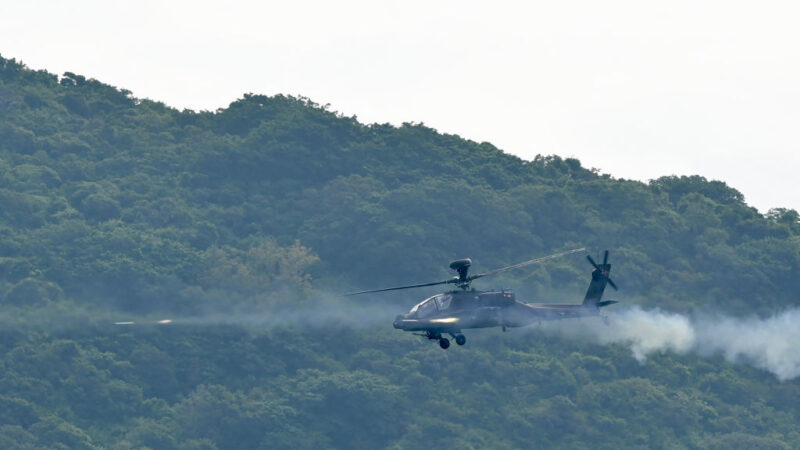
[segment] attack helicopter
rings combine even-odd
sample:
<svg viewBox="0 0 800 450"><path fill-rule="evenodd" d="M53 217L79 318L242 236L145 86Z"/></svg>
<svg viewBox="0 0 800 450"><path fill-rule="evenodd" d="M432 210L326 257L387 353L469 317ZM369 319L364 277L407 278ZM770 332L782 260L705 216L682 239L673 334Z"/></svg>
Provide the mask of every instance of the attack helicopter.
<svg viewBox="0 0 800 450"><path fill-rule="evenodd" d="M394 328L419 334L431 340L438 340L441 349L448 349L451 341L444 335L450 335L459 346L464 345L467 340L461 330L478 328L501 327L505 333L506 328L520 327L543 321L594 316L600 316L600 308L619 302L601 299L607 284L616 290L617 286L609 276L611 266L608 262L608 249L604 253L602 264L597 264L589 254L587 258L594 268L589 286L582 303L578 304L558 303L523 303L516 300L514 292L508 289L481 291L471 287L472 280L527 266L585 250L585 248L570 250L481 273L468 275L472 262L469 258L452 261L448 267L457 272L458 276L442 281L362 291L345 294L349 296L448 284L456 285L456 289L430 297L417 304L407 313L396 316L393 324Z"/></svg>

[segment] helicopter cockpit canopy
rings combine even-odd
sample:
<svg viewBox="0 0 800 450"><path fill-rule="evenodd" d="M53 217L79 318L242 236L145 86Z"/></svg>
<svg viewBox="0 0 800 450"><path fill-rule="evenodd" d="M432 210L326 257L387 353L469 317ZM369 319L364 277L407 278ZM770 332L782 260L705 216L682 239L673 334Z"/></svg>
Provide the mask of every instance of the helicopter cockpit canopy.
<svg viewBox="0 0 800 450"><path fill-rule="evenodd" d="M443 294L438 294L427 299L414 306L410 311L410 314L414 314L419 318L425 318L433 315L439 312L443 312L449 308L452 301L452 295L448 293Z"/></svg>

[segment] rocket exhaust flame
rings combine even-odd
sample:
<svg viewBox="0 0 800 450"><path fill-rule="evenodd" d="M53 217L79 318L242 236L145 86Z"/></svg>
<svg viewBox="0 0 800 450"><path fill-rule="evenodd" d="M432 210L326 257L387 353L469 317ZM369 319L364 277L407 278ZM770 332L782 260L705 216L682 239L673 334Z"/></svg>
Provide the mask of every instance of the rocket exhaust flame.
<svg viewBox="0 0 800 450"><path fill-rule="evenodd" d="M169 324L174 321L171 319L161 319L163 320L158 320L154 322L150 321L134 322L136 321L125 321L115 322L112 324L120 326L138 325L142 325L165 324Z"/></svg>

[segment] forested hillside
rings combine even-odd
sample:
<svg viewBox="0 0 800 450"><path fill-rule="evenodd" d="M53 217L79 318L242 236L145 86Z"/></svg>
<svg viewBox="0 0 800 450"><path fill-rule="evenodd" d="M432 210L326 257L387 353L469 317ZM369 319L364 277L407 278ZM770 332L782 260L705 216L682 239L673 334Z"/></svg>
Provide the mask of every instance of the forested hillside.
<svg viewBox="0 0 800 450"><path fill-rule="evenodd" d="M711 355L656 353L640 364L625 345L608 345L528 330L474 332L466 346L447 350L391 328L391 318L437 289L345 300L337 295L346 291L444 279L449 261L470 256L479 269L489 269L570 248L610 249L618 302L684 313L766 317L800 304L800 217L795 210L777 208L762 216L732 186L698 177L667 176L647 183L617 179L554 155L523 161L490 145L442 134L421 124L366 125L302 98L246 94L226 108L211 112L179 111L72 72L58 76L0 58L0 448L115 448L206 449L221 448L554 448L685 447L710 448L800 448L800 382ZM520 299L580 301L592 269L581 257L567 257L486 282L515 288ZM164 316L176 319L168 326L113 326L116 320L151 321Z"/></svg>

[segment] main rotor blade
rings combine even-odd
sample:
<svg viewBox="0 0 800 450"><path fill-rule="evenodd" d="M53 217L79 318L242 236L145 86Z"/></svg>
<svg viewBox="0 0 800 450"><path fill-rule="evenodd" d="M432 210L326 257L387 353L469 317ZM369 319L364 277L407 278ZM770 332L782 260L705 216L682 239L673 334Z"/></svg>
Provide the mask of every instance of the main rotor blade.
<svg viewBox="0 0 800 450"><path fill-rule="evenodd" d="M438 285L455 283L458 279L456 278L449 280L427 283L411 285L395 287L378 289L362 291L344 294L346 296L350 296L368 293L381 292L386 291L407 289Z"/></svg>
<svg viewBox="0 0 800 450"><path fill-rule="evenodd" d="M578 248L543 257L538 258L519 263L511 266L504 267L490 271L470 276L466 279L469 281L479 278L496 274L510 270L519 268L570 254L580 252L585 250L585 248Z"/></svg>

